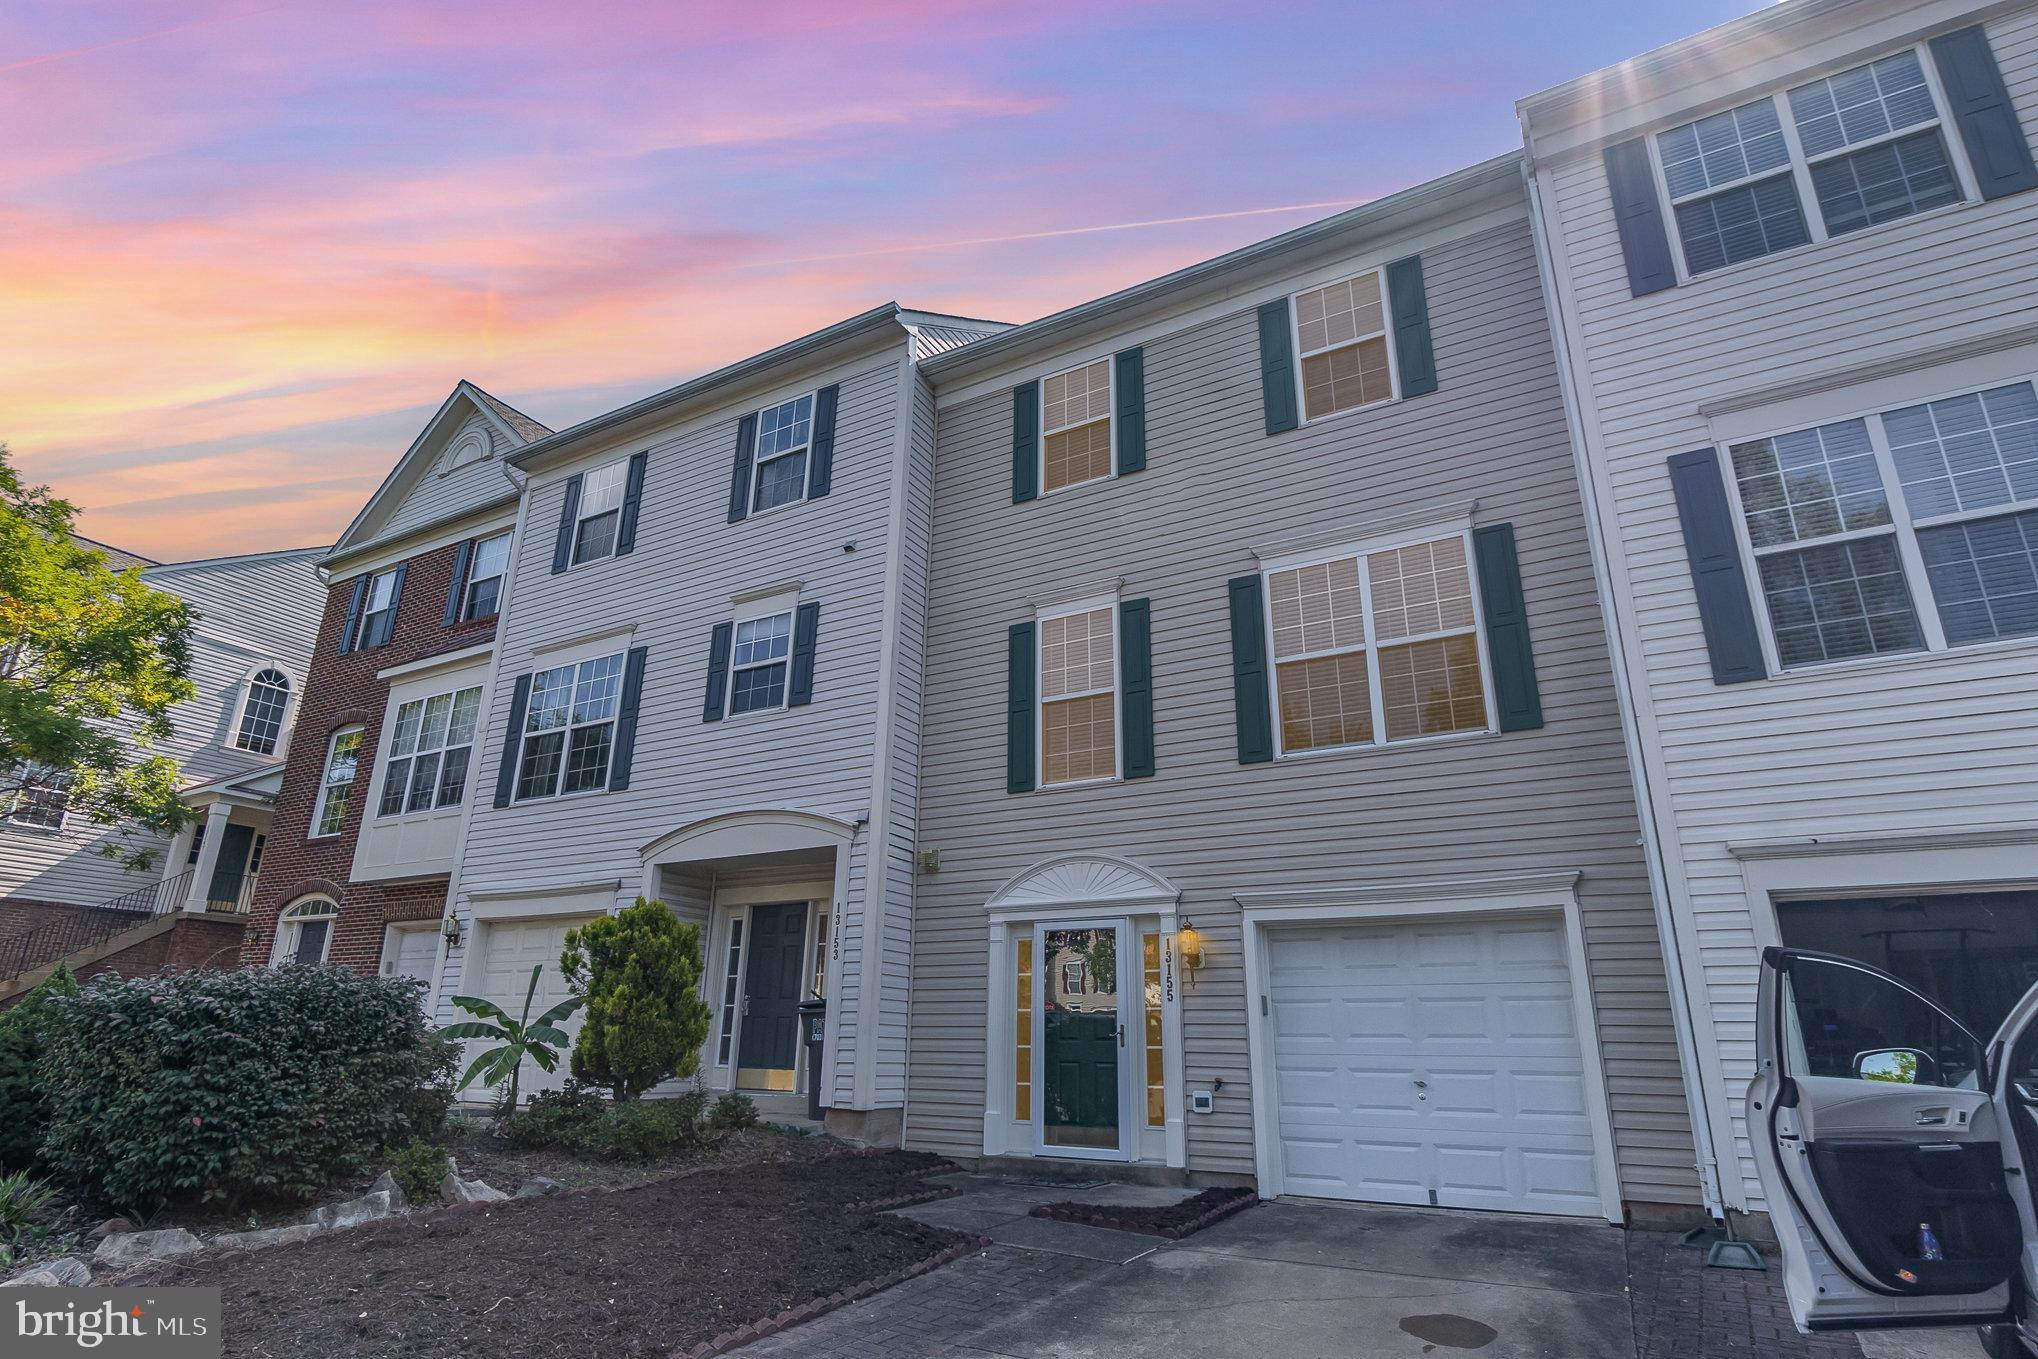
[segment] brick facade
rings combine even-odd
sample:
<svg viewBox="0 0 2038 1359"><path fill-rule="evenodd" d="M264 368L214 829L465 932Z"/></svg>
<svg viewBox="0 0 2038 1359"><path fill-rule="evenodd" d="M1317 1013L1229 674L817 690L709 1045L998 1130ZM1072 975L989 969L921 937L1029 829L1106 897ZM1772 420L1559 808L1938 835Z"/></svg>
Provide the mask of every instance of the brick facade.
<svg viewBox="0 0 2038 1359"><path fill-rule="evenodd" d="M390 644L341 654L339 646L353 592L353 578L336 580L330 588L265 850L263 867L241 958L256 967L268 963L281 909L310 893L326 895L340 907L327 961L371 975L380 965L385 925L394 921L435 920L443 910L447 877L355 883L348 881L382 729L390 683L376 677L381 670L487 642L494 636L494 618L441 626L457 548L449 545L410 558ZM332 732L357 723L363 727L362 753L353 798L339 835L308 839ZM470 781L469 798L485 792Z"/></svg>

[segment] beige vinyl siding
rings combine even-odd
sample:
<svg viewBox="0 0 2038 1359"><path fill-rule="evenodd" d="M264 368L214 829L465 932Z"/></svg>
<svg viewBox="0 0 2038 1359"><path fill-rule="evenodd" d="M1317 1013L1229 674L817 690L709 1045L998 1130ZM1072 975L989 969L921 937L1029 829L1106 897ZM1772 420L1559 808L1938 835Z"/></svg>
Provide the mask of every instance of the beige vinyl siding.
<svg viewBox="0 0 2038 1359"><path fill-rule="evenodd" d="M1690 1202L1698 1195L1661 964L1563 414L1526 221L1519 218L1422 251L1441 389L1432 395L1322 421L1274 439L1263 435L1255 305L1296 285L1273 279L1221 317L1144 341L1149 469L1018 507L1010 503L1010 397L1001 389L942 407L937 473L920 840L941 854L940 873L922 876L916 902L908 1144L960 1155L982 1154L987 900L1008 878L1049 853L1090 849L1129 856L1182 887L1181 911L1206 937L1208 963L1184 989L1182 1066L1190 1089L1221 1083L1214 1114L1187 1116L1187 1159L1191 1170L1251 1174L1253 1150L1237 892L1492 872L1577 869L1622 1185L1632 1200ZM1476 522L1515 525L1547 726L1541 731L1244 765L1236 762L1227 579L1257 569L1250 548L1395 511L1477 497ZM1010 795L1005 792L1006 627L1032 617L1034 600L1068 598L1117 578L1122 598L1150 598L1157 773L1153 778Z"/></svg>
<svg viewBox="0 0 2038 1359"><path fill-rule="evenodd" d="M198 694L172 711L173 735L156 748L180 761L180 783L191 785L276 767L288 751L282 744L270 758L231 748L250 674L268 664L281 665L293 689L292 717L300 700L325 593L312 567L320 548L146 568L143 577L152 587L182 596L196 617L190 672ZM162 877L167 838L123 834L73 815L59 832L0 825L0 895L94 905L154 883ZM153 859L148 871L133 874L98 851L108 844L149 850Z"/></svg>
<svg viewBox="0 0 2038 1359"><path fill-rule="evenodd" d="M1727 1202L1759 1209L1762 1200L1747 1149L1742 1093L1753 1070L1758 952L1755 920L1731 841L1796 837L1867 837L2028 821L2038 794L2038 743L2031 726L2033 648L2018 645L1880 660L1723 687L1713 685L1665 463L1668 456L1712 443L1702 405L1894 360L2038 322L2037 193L1957 206L1727 269L1646 298L1631 298L1597 151L1549 163L1542 182L1573 310L1582 401L1592 408L1612 576L1629 592L1625 621L1639 671L1637 691L1675 826L1667 857L1673 904L1691 958L1701 1071L1730 1120L1732 1138L1717 1148ZM2038 12L2028 8L1988 22L1986 31L2029 136L2038 136ZM1919 608L1932 607L1918 581Z"/></svg>

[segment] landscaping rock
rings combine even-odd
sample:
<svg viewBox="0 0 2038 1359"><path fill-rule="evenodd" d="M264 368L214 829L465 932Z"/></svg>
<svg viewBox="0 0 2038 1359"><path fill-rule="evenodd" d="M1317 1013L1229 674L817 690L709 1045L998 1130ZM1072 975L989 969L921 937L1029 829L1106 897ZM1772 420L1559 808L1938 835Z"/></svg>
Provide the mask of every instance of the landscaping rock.
<svg viewBox="0 0 2038 1359"><path fill-rule="evenodd" d="M111 1235L133 1233L136 1227L128 1218L116 1216L105 1220L92 1229L88 1234L90 1238L96 1241Z"/></svg>
<svg viewBox="0 0 2038 1359"><path fill-rule="evenodd" d="M549 1177L539 1175L528 1178L515 1193L514 1197L519 1198L533 1197L565 1192L566 1186L560 1182Z"/></svg>
<svg viewBox="0 0 2038 1359"><path fill-rule="evenodd" d="M329 1229L342 1229L390 1217L394 1211L391 1196L387 1191L374 1191L359 1198L317 1208L306 1216L306 1224Z"/></svg>
<svg viewBox="0 0 2038 1359"><path fill-rule="evenodd" d="M94 1262L102 1266L123 1266L150 1261L172 1259L202 1251L205 1245L196 1235L182 1228L167 1229L109 1235L101 1241L93 1256Z"/></svg>
<svg viewBox="0 0 2038 1359"><path fill-rule="evenodd" d="M447 1203L493 1202L506 1200L511 1196L478 1180L461 1180L455 1172L449 1171L442 1181L441 1188L442 1196Z"/></svg>
<svg viewBox="0 0 2038 1359"><path fill-rule="evenodd" d="M266 1229L225 1234L210 1239L208 1247L215 1250L251 1250L303 1241L320 1234L325 1228L314 1222Z"/></svg>
<svg viewBox="0 0 2038 1359"><path fill-rule="evenodd" d="M369 1193L384 1192L389 1193L392 1207L397 1211L403 1211L409 1206L407 1198L400 1186L395 1182L391 1171L385 1170L369 1187Z"/></svg>
<svg viewBox="0 0 2038 1359"><path fill-rule="evenodd" d="M64 1257L26 1270L1 1283L0 1287L85 1287L91 1283L91 1272L83 1262L71 1257Z"/></svg>

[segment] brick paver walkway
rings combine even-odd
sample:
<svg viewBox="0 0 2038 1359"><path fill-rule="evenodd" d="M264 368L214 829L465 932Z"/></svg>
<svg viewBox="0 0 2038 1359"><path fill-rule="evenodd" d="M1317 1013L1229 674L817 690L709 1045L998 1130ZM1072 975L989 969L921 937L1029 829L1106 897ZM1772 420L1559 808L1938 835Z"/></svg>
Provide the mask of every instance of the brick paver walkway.
<svg viewBox="0 0 2038 1359"><path fill-rule="evenodd" d="M1794 1329L1773 1252L1763 1272L1706 1268L1704 1250L1681 1245L1675 1232L1632 1229L1625 1234L1637 1359L1861 1359L1862 1349L1851 1336L1832 1334L1805 1338Z"/></svg>

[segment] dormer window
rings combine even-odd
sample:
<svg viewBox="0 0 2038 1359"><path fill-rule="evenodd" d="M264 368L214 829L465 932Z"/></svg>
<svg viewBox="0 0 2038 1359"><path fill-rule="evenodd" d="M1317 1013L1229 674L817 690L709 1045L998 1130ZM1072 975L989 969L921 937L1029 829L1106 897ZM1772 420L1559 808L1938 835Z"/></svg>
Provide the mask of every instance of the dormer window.
<svg viewBox="0 0 2038 1359"><path fill-rule="evenodd" d="M235 748L259 755L273 755L278 747L290 693L290 680L280 669L265 667L256 673L249 682L233 741Z"/></svg>

